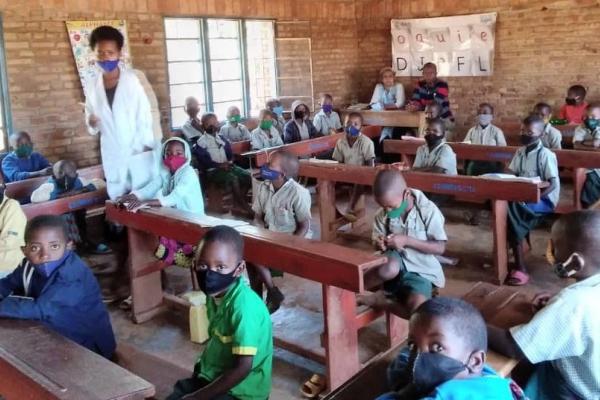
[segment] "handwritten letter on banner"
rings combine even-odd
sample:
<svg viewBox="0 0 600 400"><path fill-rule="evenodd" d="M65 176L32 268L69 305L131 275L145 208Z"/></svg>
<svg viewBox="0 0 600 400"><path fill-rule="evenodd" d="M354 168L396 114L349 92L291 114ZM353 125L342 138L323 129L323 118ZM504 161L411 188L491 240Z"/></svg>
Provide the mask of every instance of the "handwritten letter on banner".
<svg viewBox="0 0 600 400"><path fill-rule="evenodd" d="M494 33L497 13L482 14L445 17L434 18L391 20L392 47L393 65L397 76L420 76L422 67L426 62L433 62L438 66L438 76L487 76L493 74L494 42Z"/></svg>

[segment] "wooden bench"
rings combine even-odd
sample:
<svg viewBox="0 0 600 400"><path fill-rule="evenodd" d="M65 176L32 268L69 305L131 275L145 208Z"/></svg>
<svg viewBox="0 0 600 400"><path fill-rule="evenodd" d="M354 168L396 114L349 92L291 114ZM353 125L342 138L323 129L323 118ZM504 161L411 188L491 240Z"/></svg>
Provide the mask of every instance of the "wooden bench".
<svg viewBox="0 0 600 400"><path fill-rule="evenodd" d="M322 337L324 352L320 349L307 349L279 338L274 342L279 346L325 364L329 388L335 389L361 369L358 354L358 330L384 314L370 309L357 315L356 293L364 293L364 274L385 262L385 258L357 250L257 228L237 221L232 224L244 236L245 248L244 258L249 262L273 267L290 274L314 281L322 284L325 333ZM158 243L157 236L165 236L185 243L196 244L210 227L224 222L208 217L199 217L189 213L167 208L142 210L137 213L130 213L107 203L106 212L108 219L128 227L129 260L129 272L133 302L132 312L134 321L140 323L149 319L162 310L164 297L161 286L160 271L166 266L153 256ZM406 336L407 322L387 313L388 348L396 347Z"/></svg>
<svg viewBox="0 0 600 400"><path fill-rule="evenodd" d="M384 127L401 127L418 128L418 137L423 137L426 124L426 113L421 111L413 112L402 110L386 110L382 111L366 110L358 110L363 117L363 123L366 125L372 125ZM343 111L344 116L351 112L355 111L347 109Z"/></svg>
<svg viewBox="0 0 600 400"><path fill-rule="evenodd" d="M32 203L21 206L28 220L40 215L44 215L48 214L53 215L60 215L84 209L87 210L103 207L108 197L106 188L102 188L94 191L80 194L46 202L40 203Z"/></svg>
<svg viewBox="0 0 600 400"><path fill-rule="evenodd" d="M581 202L581 192L585 183L587 170L600 167L600 152L596 151L574 150L551 150L556 154L559 167L563 167L572 170L572 175L574 184L573 203L569 205L560 203L555 211L559 213L564 213L582 209ZM511 161L515 153L519 147L510 146L506 147L477 145L461 143L448 143L454 151L458 159L467 160L500 162L507 164ZM389 153L401 154L405 163L412 164L412 158L415 154L420 144L412 141L398 140L384 140L384 152Z"/></svg>
<svg viewBox="0 0 600 400"><path fill-rule="evenodd" d="M404 172L404 177L409 187L421 190L425 192L458 196L471 200L480 201L491 200L493 213L492 228L494 240L493 259L495 270L495 278L497 283L503 283L508 272L507 229L507 210L509 201L537 202L540 198L540 188L536 184L520 181L501 181L476 177L454 176L440 174L413 172ZM330 242L336 238L339 227L346 225L348 221L337 218L335 203L335 182L341 182L371 186L378 171L389 166L381 166L376 168L338 164L324 164L301 161L299 175L317 179L318 200L321 226L321 240Z"/></svg>
<svg viewBox="0 0 600 400"><path fill-rule="evenodd" d="M121 399L119 400L150 398L156 393L153 385L115 364L36 322L19 320L0 319L0 395L7 400L33 399L38 400L108 400Z"/></svg>
<svg viewBox="0 0 600 400"><path fill-rule="evenodd" d="M529 298L515 288L498 287L484 283L478 282L473 287L463 298L479 309L488 323L499 327L506 328L527 322L532 318L533 314L531 310ZM326 396L323 400L339 400L372 399L388 391L386 379L387 369L396 356L396 352L391 352L372 363L335 391ZM488 349L486 362L501 376L508 377L519 361L505 357Z"/></svg>
<svg viewBox="0 0 600 400"><path fill-rule="evenodd" d="M285 145L247 152L241 155L251 160L250 161L251 166L255 167L259 167L268 162L271 154L277 151L287 151L299 157L306 157L333 150L336 144L346 133L339 133L337 134L324 136ZM362 134L372 139L380 136L381 131L381 127L377 126L365 126L362 130Z"/></svg>

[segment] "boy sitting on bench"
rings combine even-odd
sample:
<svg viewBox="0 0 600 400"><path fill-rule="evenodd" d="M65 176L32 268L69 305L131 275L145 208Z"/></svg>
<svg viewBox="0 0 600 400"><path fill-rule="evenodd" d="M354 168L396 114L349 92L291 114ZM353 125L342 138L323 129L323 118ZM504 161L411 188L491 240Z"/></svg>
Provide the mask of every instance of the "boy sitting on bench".
<svg viewBox="0 0 600 400"><path fill-rule="evenodd" d="M50 175L52 171L51 165L45 157L37 152L33 151L33 144L31 138L27 132L21 131L11 135L9 139L11 147L13 151L7 154L2 161L2 172L6 178L6 182L14 182L37 177Z"/></svg>

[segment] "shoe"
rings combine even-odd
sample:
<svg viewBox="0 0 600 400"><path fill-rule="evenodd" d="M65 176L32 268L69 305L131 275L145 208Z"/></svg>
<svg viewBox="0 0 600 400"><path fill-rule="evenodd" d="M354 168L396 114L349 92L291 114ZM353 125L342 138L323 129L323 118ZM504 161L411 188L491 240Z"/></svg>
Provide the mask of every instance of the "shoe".
<svg viewBox="0 0 600 400"><path fill-rule="evenodd" d="M275 313L280 307L285 298L285 297L278 287L274 287L267 291L266 304L268 309L271 314Z"/></svg>

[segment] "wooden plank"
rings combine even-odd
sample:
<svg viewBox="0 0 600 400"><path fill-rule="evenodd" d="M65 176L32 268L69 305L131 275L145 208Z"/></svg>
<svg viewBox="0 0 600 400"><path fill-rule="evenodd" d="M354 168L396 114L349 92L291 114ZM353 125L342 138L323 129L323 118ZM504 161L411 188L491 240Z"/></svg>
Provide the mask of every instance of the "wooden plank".
<svg viewBox="0 0 600 400"><path fill-rule="evenodd" d="M241 155L251 150L251 145L249 140L245 141L233 142L231 144L232 153L235 155Z"/></svg>
<svg viewBox="0 0 600 400"><path fill-rule="evenodd" d="M416 112L412 112L404 110L386 110L382 111L362 110L360 112L363 117L364 124L391 127L409 127L418 128L424 125L425 119L425 113L421 111ZM351 110L344 110L343 113L348 114Z"/></svg>
<svg viewBox="0 0 600 400"><path fill-rule="evenodd" d="M103 206L108 198L106 188L102 188L95 191L85 193L73 196L55 200L42 203L28 204L21 206L28 220L40 215L44 215L48 214L53 215L59 215L83 209L89 209Z"/></svg>
<svg viewBox="0 0 600 400"><path fill-rule="evenodd" d="M115 364L36 322L19 320L0 319L0 393L7 399L27 399L44 400L48 399L79 400L139 399L152 397L155 392L153 385Z"/></svg>

